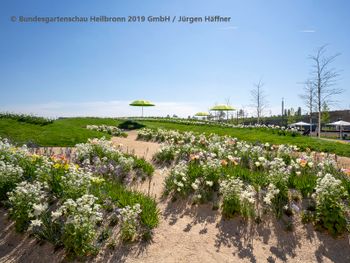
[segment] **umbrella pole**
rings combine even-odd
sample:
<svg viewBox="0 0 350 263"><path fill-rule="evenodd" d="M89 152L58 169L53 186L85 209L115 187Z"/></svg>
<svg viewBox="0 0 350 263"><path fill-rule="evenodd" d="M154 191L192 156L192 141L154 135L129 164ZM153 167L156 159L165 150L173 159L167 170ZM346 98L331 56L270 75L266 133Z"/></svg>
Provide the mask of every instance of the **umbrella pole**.
<svg viewBox="0 0 350 263"><path fill-rule="evenodd" d="M143 117L143 105L142 107L142 119Z"/></svg>

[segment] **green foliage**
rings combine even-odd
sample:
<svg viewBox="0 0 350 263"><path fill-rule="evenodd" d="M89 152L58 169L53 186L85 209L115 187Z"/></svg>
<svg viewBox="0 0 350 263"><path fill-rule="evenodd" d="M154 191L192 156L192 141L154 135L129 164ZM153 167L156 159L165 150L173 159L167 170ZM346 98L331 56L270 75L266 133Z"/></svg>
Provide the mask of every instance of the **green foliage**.
<svg viewBox="0 0 350 263"><path fill-rule="evenodd" d="M153 156L153 159L157 164L162 165L168 165L172 164L176 157L175 153L176 149L177 148L170 146L166 146L168 147L164 147Z"/></svg>
<svg viewBox="0 0 350 263"><path fill-rule="evenodd" d="M329 108L326 102L325 101L322 105L321 121L322 124L325 124L330 122L330 119Z"/></svg>
<svg viewBox="0 0 350 263"><path fill-rule="evenodd" d="M152 176L154 172L154 168L153 165L148 162L143 158L139 158L133 157L134 159L133 168L138 175L142 178L145 179L146 177L150 177Z"/></svg>
<svg viewBox="0 0 350 263"><path fill-rule="evenodd" d="M316 186L317 176L314 174L302 172L301 175L296 175L294 172L289 178L289 186L296 189L300 191L303 197L306 197L312 194Z"/></svg>
<svg viewBox="0 0 350 263"><path fill-rule="evenodd" d="M335 236L343 233L347 230L346 209L342 202L342 198L348 196L344 189L341 185L341 181L334 178L331 174L326 174L325 176L317 180L317 184L315 196L316 204L316 220L317 224L328 230L331 234Z"/></svg>
<svg viewBox="0 0 350 263"><path fill-rule="evenodd" d="M39 182L30 183L23 181L11 192L9 194L10 212L10 216L15 222L15 226L17 231L22 232L26 230L30 224L31 220L38 220L47 207L46 198L46 193L44 190L44 185Z"/></svg>
<svg viewBox="0 0 350 263"><path fill-rule="evenodd" d="M19 166L14 165L0 161L0 201L5 200L7 197L7 193L13 190L16 186L22 179L23 173L23 169Z"/></svg>
<svg viewBox="0 0 350 263"><path fill-rule="evenodd" d="M123 122L118 125L118 128L128 130L140 129L145 127L146 126L138 122L131 120L127 120Z"/></svg>
<svg viewBox="0 0 350 263"><path fill-rule="evenodd" d="M116 203L118 207L134 206L137 203L141 205L142 211L140 215L140 219L141 221L149 231L158 226L159 222L159 211L157 207L156 203L154 199L141 193L140 193L126 189L121 183L114 181L105 181L102 185L98 186L93 186L92 193L96 196L101 200L105 200L109 198Z"/></svg>
<svg viewBox="0 0 350 263"><path fill-rule="evenodd" d="M250 185L245 185L241 179L231 177L226 180L222 181L220 185L221 186L220 191L222 193L223 197L222 211L224 216L231 217L237 214L241 215L245 218L253 218L255 215L254 207L255 201L255 196L256 194L254 188Z"/></svg>
<svg viewBox="0 0 350 263"><path fill-rule="evenodd" d="M140 214L142 211L139 204L135 204L133 207L127 206L118 210L118 215L120 219L120 226L121 236L122 240L128 242L132 241L136 238L139 231L140 226L139 219Z"/></svg>
<svg viewBox="0 0 350 263"><path fill-rule="evenodd" d="M50 124L54 122L54 120L52 119L41 117L36 116L32 115L22 114L4 113L0 113L0 119L11 119L21 122L37 125L46 125Z"/></svg>

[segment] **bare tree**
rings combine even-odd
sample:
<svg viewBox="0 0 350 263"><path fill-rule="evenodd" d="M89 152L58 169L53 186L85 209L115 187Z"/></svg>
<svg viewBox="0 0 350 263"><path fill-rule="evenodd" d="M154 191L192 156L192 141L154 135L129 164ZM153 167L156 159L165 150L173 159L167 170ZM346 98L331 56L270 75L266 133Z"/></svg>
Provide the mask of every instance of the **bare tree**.
<svg viewBox="0 0 350 263"><path fill-rule="evenodd" d="M251 96L253 104L254 109L255 108L257 115L257 121L259 125L260 123L260 119L263 115L264 110L265 110L268 105L266 98L266 95L263 89L264 84L260 79L259 82L254 84L255 89L251 90Z"/></svg>
<svg viewBox="0 0 350 263"><path fill-rule="evenodd" d="M227 106L231 106L230 99L230 97L226 98L225 97L225 102ZM227 122L229 118L229 111L227 111ZM231 117L233 116L232 114Z"/></svg>
<svg viewBox="0 0 350 263"><path fill-rule="evenodd" d="M325 45L317 49L316 54L309 57L312 62L312 71L310 81L313 86L314 90L314 96L316 108L318 112L318 137L320 137L321 131L321 126L322 106L325 102L328 106L334 103L334 96L340 94L344 91L338 88L334 88L335 85L339 76L339 72L330 66L340 54L336 54L331 56L325 56L327 45Z"/></svg>
<svg viewBox="0 0 350 263"><path fill-rule="evenodd" d="M304 93L299 95L299 96L303 101L308 110L309 114L310 131L312 131L312 114L314 106L314 101L315 87L311 81L309 80L308 79L305 83L304 89L303 91Z"/></svg>

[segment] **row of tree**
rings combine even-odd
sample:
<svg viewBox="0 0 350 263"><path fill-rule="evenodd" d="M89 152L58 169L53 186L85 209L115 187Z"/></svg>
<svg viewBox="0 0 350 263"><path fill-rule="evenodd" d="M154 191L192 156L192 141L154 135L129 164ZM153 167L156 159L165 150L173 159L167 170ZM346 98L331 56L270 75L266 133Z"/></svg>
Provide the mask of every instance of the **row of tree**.
<svg viewBox="0 0 350 263"><path fill-rule="evenodd" d="M327 121L329 108L329 106L335 103L334 97L342 93L343 90L335 86L340 74L332 65L335 60L340 54L326 56L327 48L327 44L317 49L315 55L310 55L309 58L312 61L310 77L304 82L303 81L304 87L303 92L300 96L308 110L308 113L310 117L310 125L312 122L312 113L316 111L318 116L317 121L317 133L320 138L322 121ZM268 106L268 102L266 98L266 94L263 88L264 85L261 80L258 83L254 84L254 88L251 92L251 94L253 105L256 111L257 121L259 124L264 111ZM282 115L288 116L288 122L293 121L296 116L301 116L301 109L299 106L297 114L288 111L282 112Z"/></svg>

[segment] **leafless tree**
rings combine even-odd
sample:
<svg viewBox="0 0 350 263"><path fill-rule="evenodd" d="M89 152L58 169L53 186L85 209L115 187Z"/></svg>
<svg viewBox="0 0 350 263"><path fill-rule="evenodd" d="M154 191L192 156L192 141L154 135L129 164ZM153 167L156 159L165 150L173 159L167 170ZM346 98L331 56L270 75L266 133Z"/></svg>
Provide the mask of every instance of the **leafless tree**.
<svg viewBox="0 0 350 263"><path fill-rule="evenodd" d="M322 106L325 102L328 106L335 103L334 96L342 93L344 91L342 89L334 87L337 82L339 76L339 72L334 68L331 67L331 65L340 54L339 53L331 56L326 56L327 44L317 49L316 55L308 56L312 62L312 70L311 75L310 82L313 87L314 91L314 97L316 108L318 112L318 137L320 137L321 131L321 126Z"/></svg>
<svg viewBox="0 0 350 263"><path fill-rule="evenodd" d="M309 80L307 80L304 84L303 94L300 94L299 96L303 101L305 106L307 107L309 114L310 131L311 131L312 125L312 113L315 105L314 103L315 87L311 81Z"/></svg>
<svg viewBox="0 0 350 263"><path fill-rule="evenodd" d="M254 109L255 108L257 115L257 121L259 125L260 123L260 119L263 115L264 110L265 110L268 105L268 103L266 99L266 95L263 89L264 84L260 79L259 82L254 84L255 89L251 90L251 96L253 104Z"/></svg>
<svg viewBox="0 0 350 263"><path fill-rule="evenodd" d="M226 105L231 106L230 99L230 97L226 98L225 97L225 101ZM226 114L227 114L226 118L227 116L227 122L229 118L229 112L228 110ZM231 116L232 118L232 115Z"/></svg>

